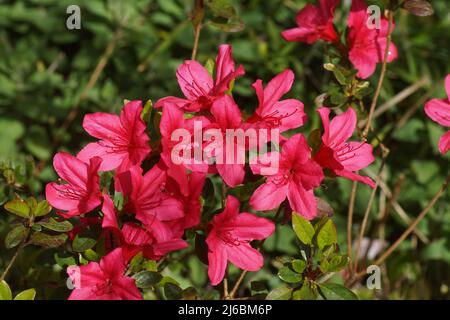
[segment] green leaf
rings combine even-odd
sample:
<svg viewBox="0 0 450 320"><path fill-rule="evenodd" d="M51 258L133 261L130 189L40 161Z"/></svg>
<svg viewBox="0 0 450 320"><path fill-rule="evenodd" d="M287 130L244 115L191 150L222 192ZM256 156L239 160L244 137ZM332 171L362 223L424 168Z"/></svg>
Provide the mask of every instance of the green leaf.
<svg viewBox="0 0 450 320"><path fill-rule="evenodd" d="M167 300L176 300L181 298L182 294L182 290L178 285L168 282L164 284L164 294Z"/></svg>
<svg viewBox="0 0 450 320"><path fill-rule="evenodd" d="M163 277L158 273L156 272L146 271L142 271L132 276L135 280L136 286L139 288L143 288L143 289L152 287L152 286L156 285L161 281Z"/></svg>
<svg viewBox="0 0 450 320"><path fill-rule="evenodd" d="M329 245L333 244L337 242L337 234L335 226L332 220L328 219L328 220L320 229L317 236L317 243L320 250Z"/></svg>
<svg viewBox="0 0 450 320"><path fill-rule="evenodd" d="M72 224L68 221L60 221L62 222L57 221L53 218L50 218L49 220L43 221L38 222L37 224L42 226L50 230L57 232L67 232L72 230L73 228Z"/></svg>
<svg viewBox="0 0 450 320"><path fill-rule="evenodd" d="M314 236L314 229L311 223L307 220L295 212L293 212L292 217L292 223L294 231L301 242L307 245L311 244L312 240Z"/></svg>
<svg viewBox="0 0 450 320"><path fill-rule="evenodd" d="M2 280L0 283L0 300L11 300L12 298L12 293L9 286L6 282L7 281Z"/></svg>
<svg viewBox="0 0 450 320"><path fill-rule="evenodd" d="M21 199L15 199L8 202L4 205L5 210L18 216L25 218L29 218L30 216L30 208L28 204L24 201Z"/></svg>
<svg viewBox="0 0 450 320"><path fill-rule="evenodd" d="M84 237L80 237L78 234L73 241L72 246L73 251L78 252L83 252L94 247L96 243L96 240L91 238Z"/></svg>
<svg viewBox="0 0 450 320"><path fill-rule="evenodd" d="M288 267L285 266L279 270L278 275L282 280L288 283L297 283L301 281L302 281L302 275L295 272Z"/></svg>
<svg viewBox="0 0 450 320"><path fill-rule="evenodd" d="M294 271L300 274L305 270L306 266L306 262L302 260L298 259L296 259L292 261L292 267Z"/></svg>
<svg viewBox="0 0 450 320"><path fill-rule="evenodd" d="M24 241L28 234L28 229L26 228L21 224L15 226L7 235L5 238L5 247L8 249L15 247L21 243L23 241Z"/></svg>
<svg viewBox="0 0 450 320"><path fill-rule="evenodd" d="M331 283L329 284L320 284L319 286L321 293L325 299L330 300L358 300L358 298L355 293L348 289L342 285L338 284Z"/></svg>
<svg viewBox="0 0 450 320"><path fill-rule="evenodd" d="M49 203L45 200L43 200L38 203L34 211L34 216L37 217L44 216L51 212L52 208Z"/></svg>
<svg viewBox="0 0 450 320"><path fill-rule="evenodd" d="M36 293L35 289L31 288L33 289L28 289L23 291L16 295L17 296L13 299L16 300L34 300L36 295Z"/></svg>
<svg viewBox="0 0 450 320"><path fill-rule="evenodd" d="M50 235L40 232L36 232L32 234L28 243L40 246L47 248L55 248L60 246L65 243L67 239L67 235L65 234L54 235Z"/></svg>
<svg viewBox="0 0 450 320"><path fill-rule="evenodd" d="M293 300L316 300L317 298L317 293L313 291L309 284L308 283L304 283L302 287L298 290L294 291L293 296L292 295Z"/></svg>
<svg viewBox="0 0 450 320"><path fill-rule="evenodd" d="M266 296L266 300L288 300L291 298L292 294L292 288L287 287L283 286L284 287L280 287L273 290Z"/></svg>

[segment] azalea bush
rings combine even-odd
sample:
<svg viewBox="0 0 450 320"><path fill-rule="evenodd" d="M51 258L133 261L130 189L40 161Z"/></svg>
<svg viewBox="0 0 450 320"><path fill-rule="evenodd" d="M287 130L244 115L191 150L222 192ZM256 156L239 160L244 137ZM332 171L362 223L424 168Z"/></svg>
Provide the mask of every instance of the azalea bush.
<svg viewBox="0 0 450 320"><path fill-rule="evenodd" d="M119 1L80 1L82 29L62 30L68 3L53 1L43 4L28 1L0 4L4 28L1 32L0 102L2 117L1 200L4 209L0 221L2 240L0 298L5 299L205 299L286 299L443 298L448 294L449 226L448 156L450 133L441 127L450 127L450 76L445 73L450 48L438 46L431 37L449 37L441 32L450 25L445 1L405 0L368 1L362 0L274 1L266 5L254 0L239 4L229 0L159 1L144 0L126 4Z"/></svg>

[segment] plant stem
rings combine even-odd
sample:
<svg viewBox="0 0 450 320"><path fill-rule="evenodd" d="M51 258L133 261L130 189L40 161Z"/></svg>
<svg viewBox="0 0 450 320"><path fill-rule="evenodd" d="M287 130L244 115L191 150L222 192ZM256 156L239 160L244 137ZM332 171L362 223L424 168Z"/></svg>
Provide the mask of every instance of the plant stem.
<svg viewBox="0 0 450 320"><path fill-rule="evenodd" d="M426 215L434 205L437 201L444 193L448 186L450 182L450 175L448 175L438 191L430 201L428 204L417 217L409 226L397 240L372 264L377 265L382 264L394 251L413 231L420 222ZM366 275L366 272L363 270L355 275L352 284L353 284L359 279Z"/></svg>
<svg viewBox="0 0 450 320"><path fill-rule="evenodd" d="M12 267L14 264L19 254L25 246L26 245L26 241L23 241L19 246L16 251L14 255L10 261L2 274L0 278L0 282L4 280Z"/></svg>
<svg viewBox="0 0 450 320"><path fill-rule="evenodd" d="M347 218L347 253L350 260L349 263L349 274L353 273L352 272L352 231L353 217L356 194L357 186L357 181L353 181L351 194L350 198L349 203Z"/></svg>
<svg viewBox="0 0 450 320"><path fill-rule="evenodd" d="M367 136L371 125L371 123L378 100L381 90L382 85L384 80L387 68L387 62L389 54L389 50L391 42L391 37L393 21L393 12L389 10L387 11L388 21L388 28L386 45L382 65L381 72L373 99L370 108L369 114L365 128L363 132L363 136L364 140Z"/></svg>
<svg viewBox="0 0 450 320"><path fill-rule="evenodd" d="M202 22L204 17L204 5L203 0L194 0L193 24L194 28L194 43L191 58L191 60L195 60L197 54L200 35L202 26Z"/></svg>

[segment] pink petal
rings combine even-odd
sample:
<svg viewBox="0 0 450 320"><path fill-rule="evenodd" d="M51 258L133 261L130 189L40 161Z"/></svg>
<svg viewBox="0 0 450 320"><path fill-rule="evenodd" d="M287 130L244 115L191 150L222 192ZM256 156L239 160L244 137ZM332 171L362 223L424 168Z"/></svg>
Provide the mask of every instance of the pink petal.
<svg viewBox="0 0 450 320"><path fill-rule="evenodd" d="M227 254L230 261L232 263L237 267L244 270L251 271L258 271L263 267L264 261L262 254L257 250L253 248L247 243L241 243L240 245L234 246L230 246L226 247Z"/></svg>
<svg viewBox="0 0 450 320"><path fill-rule="evenodd" d="M449 131L446 133L440 138L438 146L439 146L439 151L443 154L450 150L450 131Z"/></svg>
<svg viewBox="0 0 450 320"><path fill-rule="evenodd" d="M53 165L55 170L61 178L71 184L76 186L81 189L85 189L87 182L88 178L87 173L87 164L73 156L65 152L58 152L54 157L53 161Z"/></svg>
<svg viewBox="0 0 450 320"><path fill-rule="evenodd" d="M234 187L238 185L242 184L245 175L244 164L216 164L216 167L220 175L228 186L230 187Z"/></svg>
<svg viewBox="0 0 450 320"><path fill-rule="evenodd" d="M450 102L446 100L438 99L432 99L425 104L425 112L429 118L430 118L434 121L444 126L450 127Z"/></svg>
<svg viewBox="0 0 450 320"><path fill-rule="evenodd" d="M346 170L337 170L335 171L336 175L349 179L353 181L357 181L368 185L372 188L375 188L375 182L371 179L368 177L362 176L350 171Z"/></svg>
<svg viewBox="0 0 450 320"><path fill-rule="evenodd" d="M282 149L281 158L282 156L282 162L286 162L292 165L304 163L308 161L311 155L311 151L305 138L302 134L299 133L292 136L283 144Z"/></svg>
<svg viewBox="0 0 450 320"><path fill-rule="evenodd" d="M264 239L270 236L275 230L275 226L273 222L267 219L248 213L243 212L237 216L234 222L234 234L240 239L245 241L260 240Z"/></svg>
<svg viewBox="0 0 450 320"><path fill-rule="evenodd" d="M176 97L172 96L168 96L160 99L156 102L154 106L155 108L159 108L163 107L167 104L173 104L178 107L178 108L183 109L188 105L192 102L191 101L186 99Z"/></svg>
<svg viewBox="0 0 450 320"><path fill-rule="evenodd" d="M225 248L220 244L220 240L214 235L210 234L207 239L206 242L208 246L208 275L212 285L214 286L220 283L224 277L227 265L227 254Z"/></svg>
<svg viewBox="0 0 450 320"><path fill-rule="evenodd" d="M123 131L119 116L114 114L104 113L93 113L85 115L83 122L83 128L92 136L98 139L107 140L116 139L120 139L123 135Z"/></svg>
<svg viewBox="0 0 450 320"><path fill-rule="evenodd" d="M213 87L213 81L207 70L199 63L193 60L187 60L179 67L176 73L179 85L184 95L190 100L195 100L201 96L207 96L210 91Z"/></svg>
<svg viewBox="0 0 450 320"><path fill-rule="evenodd" d="M326 144L331 147L336 147L341 145L347 140L351 137L356 127L357 118L356 113L350 106L346 111L341 114L334 117L331 121L329 129L329 140Z"/></svg>
<svg viewBox="0 0 450 320"><path fill-rule="evenodd" d="M294 78L294 73L289 68L281 73L275 76L267 85L264 90L264 104L261 109L265 110L270 109L280 98L290 90L293 84Z"/></svg>
<svg viewBox="0 0 450 320"><path fill-rule="evenodd" d="M288 191L288 198L291 208L296 212L301 215L305 218L309 220L313 219L317 214L317 201L314 195L313 190L306 191L301 185L294 183L290 183Z"/></svg>
<svg viewBox="0 0 450 320"><path fill-rule="evenodd" d="M224 44L219 46L218 54L216 58L215 67L216 72L215 73L215 84L219 83L222 80L231 73L234 72L235 66L232 56L232 46Z"/></svg>
<svg viewBox="0 0 450 320"><path fill-rule="evenodd" d="M357 171L367 167L372 163L373 163L375 159L373 155L373 149L371 145L367 143L355 142L349 142L347 147L343 149L349 151L344 154L339 154L338 159L343 166L345 170L353 171Z"/></svg>
<svg viewBox="0 0 450 320"><path fill-rule="evenodd" d="M257 188L250 199L250 203L251 207L255 210L261 211L266 210L271 210L277 208L286 198L288 188L288 184L278 186L273 183L267 182Z"/></svg>
<svg viewBox="0 0 450 320"><path fill-rule="evenodd" d="M108 278L118 277L122 276L125 271L126 266L123 258L122 249L120 248L116 248L108 254L101 259L99 264L101 268Z"/></svg>
<svg viewBox="0 0 450 320"><path fill-rule="evenodd" d="M447 96L450 102L450 74L446 76L445 81L445 88L447 95Z"/></svg>
<svg viewBox="0 0 450 320"><path fill-rule="evenodd" d="M97 142L93 142L88 144L78 153L77 158L87 163L91 158L96 156L101 158L103 160L99 169L99 171L109 171L117 168L129 156L125 151L121 152L111 152L111 150L114 150L115 146L107 142L103 142L101 143Z"/></svg>
<svg viewBox="0 0 450 320"><path fill-rule="evenodd" d="M302 102L298 100L294 99L287 99L275 103L272 108L273 109L278 111L278 113L281 117L281 122L280 131L283 132L287 130L297 128L303 125L307 121L307 116L304 112L304 106Z"/></svg>
<svg viewBox="0 0 450 320"><path fill-rule="evenodd" d="M102 228L112 228L119 229L115 210L114 204L112 200L108 195L104 195L103 198L103 202L102 211L103 213Z"/></svg>
<svg viewBox="0 0 450 320"><path fill-rule="evenodd" d="M179 128L183 128L184 122L184 117L183 112L174 105L175 104L166 104L163 110L160 123L160 132L165 138L170 139L171 135L174 130Z"/></svg>
<svg viewBox="0 0 450 320"><path fill-rule="evenodd" d="M211 112L222 130L238 128L242 121L241 114L239 108L230 95L225 95L220 98L216 100L213 104L211 108Z"/></svg>

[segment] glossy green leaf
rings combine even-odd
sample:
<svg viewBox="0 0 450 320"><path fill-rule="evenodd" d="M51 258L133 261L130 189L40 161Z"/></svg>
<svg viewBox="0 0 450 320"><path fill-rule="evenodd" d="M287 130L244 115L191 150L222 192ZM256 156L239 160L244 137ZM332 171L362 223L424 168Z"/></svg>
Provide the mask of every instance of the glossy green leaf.
<svg viewBox="0 0 450 320"><path fill-rule="evenodd" d="M28 289L23 291L16 295L17 296L13 299L16 300L34 300L36 295L36 293L35 289L31 288L33 289Z"/></svg>
<svg viewBox="0 0 450 320"><path fill-rule="evenodd" d="M8 249L15 247L25 240L28 234L28 229L21 224L15 226L7 235L5 238L5 247Z"/></svg>
<svg viewBox="0 0 450 320"><path fill-rule="evenodd" d="M292 222L293 228L299 240L303 243L307 245L311 244L312 240L314 236L314 229L311 223L307 220L297 213L293 212L292 217Z"/></svg>
<svg viewBox="0 0 450 320"><path fill-rule="evenodd" d="M266 297L266 300L288 300L291 298L292 294L292 289L288 287L283 286L272 290Z"/></svg>
<svg viewBox="0 0 450 320"><path fill-rule="evenodd" d="M9 212L21 217L25 218L29 218L30 216L30 208L28 204L24 201L20 199L16 199L8 202L4 205L4 208Z"/></svg>
<svg viewBox="0 0 450 320"><path fill-rule="evenodd" d="M337 234L335 226L332 220L328 219L328 220L320 229L317 236L317 244L320 250L325 249L323 248L327 246L333 244L337 242Z"/></svg>

